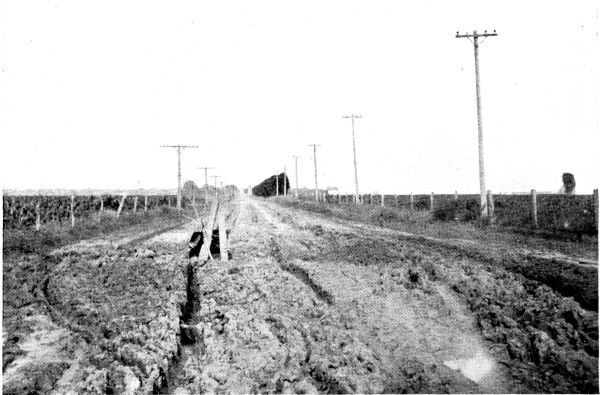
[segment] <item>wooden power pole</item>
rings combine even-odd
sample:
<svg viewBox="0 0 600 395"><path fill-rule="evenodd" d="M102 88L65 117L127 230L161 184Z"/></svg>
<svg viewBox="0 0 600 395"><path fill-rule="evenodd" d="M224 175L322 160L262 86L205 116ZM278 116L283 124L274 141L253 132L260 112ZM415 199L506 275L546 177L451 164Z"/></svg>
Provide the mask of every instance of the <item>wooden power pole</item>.
<svg viewBox="0 0 600 395"><path fill-rule="evenodd" d="M352 121L352 131L353 153L354 165L355 187L355 204L359 204L359 189L357 171L356 148L355 140L355 136L354 119L363 117L360 115L351 114L350 116L343 116L343 118L350 118Z"/></svg>
<svg viewBox="0 0 600 395"><path fill-rule="evenodd" d="M205 195L206 203L208 203L208 188L209 190L208 181L208 177L207 173L208 169L214 169L214 167L197 167L197 169L204 169L205 177Z"/></svg>
<svg viewBox="0 0 600 395"><path fill-rule="evenodd" d="M213 175L212 178L214 178L215 195L215 199L218 199L218 195L217 180L217 179L221 177L217 175Z"/></svg>
<svg viewBox="0 0 600 395"><path fill-rule="evenodd" d="M178 156L178 176L177 199L177 209L181 209L182 198L181 187L181 153L182 149L189 148L198 148L198 146L180 145L161 145L161 147L174 148L176 148Z"/></svg>
<svg viewBox="0 0 600 395"><path fill-rule="evenodd" d="M475 30L471 33L462 34L456 33L456 38L467 38L472 41L474 48L475 67L476 89L477 112L478 122L479 161L480 194L480 214L482 218L488 216L487 198L486 193L484 159L483 136L482 116L480 90L479 59L479 38L482 37L498 36L495 29L492 34L485 31L482 35Z"/></svg>
<svg viewBox="0 0 600 395"><path fill-rule="evenodd" d="M317 164L316 147L320 145L321 144L310 144L308 145L313 147L314 159L314 166L315 186L314 192L315 196L315 201L318 201L318 187L317 168Z"/></svg>

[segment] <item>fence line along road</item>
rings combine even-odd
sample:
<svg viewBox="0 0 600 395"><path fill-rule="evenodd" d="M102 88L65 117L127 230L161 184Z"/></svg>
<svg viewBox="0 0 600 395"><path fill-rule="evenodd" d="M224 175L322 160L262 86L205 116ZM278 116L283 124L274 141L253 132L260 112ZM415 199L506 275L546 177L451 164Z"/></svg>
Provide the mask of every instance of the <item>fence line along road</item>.
<svg viewBox="0 0 600 395"><path fill-rule="evenodd" d="M559 229L579 231L598 229L598 189L594 189L592 194L586 195L581 195L550 193L540 193L533 189L529 193L507 194L494 194L488 190L487 195L488 214L492 223L511 226L528 226L534 229ZM428 210L433 212L437 210L450 210L453 203L456 216L454 219L458 220L458 212L462 212L465 220L472 219L480 217L476 213L479 208L479 194L436 194L432 193L428 194L391 195L387 194L361 194L361 201L366 205L377 205L383 207L400 208L416 211ZM324 189L317 200L333 204L347 205L353 204L353 194L330 194ZM299 193L299 199L306 200L315 200L308 193ZM473 217L469 217L469 212L473 212Z"/></svg>

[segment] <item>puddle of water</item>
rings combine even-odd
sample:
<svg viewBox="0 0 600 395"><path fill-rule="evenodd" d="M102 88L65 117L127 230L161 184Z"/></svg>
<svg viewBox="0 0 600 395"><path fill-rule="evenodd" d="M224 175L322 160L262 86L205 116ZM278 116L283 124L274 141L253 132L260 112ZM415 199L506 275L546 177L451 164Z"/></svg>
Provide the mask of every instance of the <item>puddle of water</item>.
<svg viewBox="0 0 600 395"><path fill-rule="evenodd" d="M147 241L151 244L157 242L179 244L183 243L187 243L191 234L197 229L199 229L199 225L194 221L186 224L182 227L171 230L160 234Z"/></svg>
<svg viewBox="0 0 600 395"><path fill-rule="evenodd" d="M443 364L452 369L460 371L464 376L477 383L480 383L492 370L494 366L493 360L486 356L483 352L479 351L473 358L461 359L446 361Z"/></svg>

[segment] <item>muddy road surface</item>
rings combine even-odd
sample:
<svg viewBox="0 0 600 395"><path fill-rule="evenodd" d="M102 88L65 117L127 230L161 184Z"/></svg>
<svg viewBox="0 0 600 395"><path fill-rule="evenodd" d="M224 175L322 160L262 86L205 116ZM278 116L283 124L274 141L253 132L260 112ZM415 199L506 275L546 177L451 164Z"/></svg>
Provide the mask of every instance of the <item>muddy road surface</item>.
<svg viewBox="0 0 600 395"><path fill-rule="evenodd" d="M355 224L280 206L267 200L242 197L221 205L230 234L230 261L188 259L187 241L197 225L193 222L137 240L90 241L58 250L45 262L18 264L50 267L39 283L26 285L27 290L8 290L14 302L3 327L3 388L5 393L41 392L78 393L429 393L598 392L598 314L547 285L489 261L436 247L370 226Z"/></svg>

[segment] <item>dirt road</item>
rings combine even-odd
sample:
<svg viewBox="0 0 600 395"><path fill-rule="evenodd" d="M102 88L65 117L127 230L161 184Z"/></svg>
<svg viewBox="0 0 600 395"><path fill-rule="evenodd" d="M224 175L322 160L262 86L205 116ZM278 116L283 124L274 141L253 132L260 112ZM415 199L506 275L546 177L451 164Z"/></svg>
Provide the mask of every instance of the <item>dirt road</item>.
<svg viewBox="0 0 600 395"><path fill-rule="evenodd" d="M190 324L194 329L195 355L184 362L185 369L170 386L190 391L245 392L452 392L574 391L597 388L597 314L582 309L571 298L565 298L547 287L505 270L458 256L449 256L428 247L394 239L393 233L374 232L372 227L358 224L346 225L304 212L286 209L264 200L242 199L235 210L239 215L230 240L234 259L226 264L214 261L194 268L195 305Z"/></svg>
<svg viewBox="0 0 600 395"><path fill-rule="evenodd" d="M4 328L3 343L14 349L4 366L4 393L33 388L59 392L168 393L218 392L222 393L277 392L293 393L350 392L598 392L598 315L547 286L497 266L399 237L362 224L349 224L281 206L269 201L242 197L223 205L230 231L229 247L233 258L227 262L187 260L187 241L196 225L192 224L122 246L91 242L57 251L54 267L39 295L46 303L31 304L18 329Z"/></svg>

